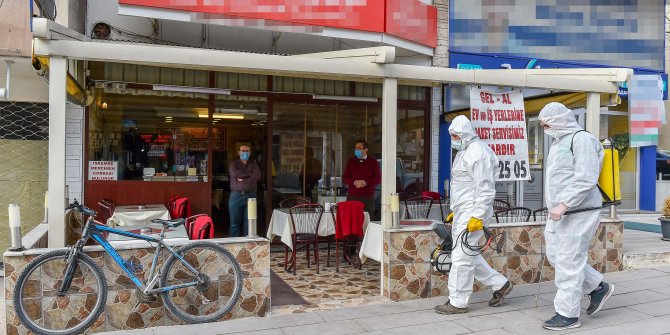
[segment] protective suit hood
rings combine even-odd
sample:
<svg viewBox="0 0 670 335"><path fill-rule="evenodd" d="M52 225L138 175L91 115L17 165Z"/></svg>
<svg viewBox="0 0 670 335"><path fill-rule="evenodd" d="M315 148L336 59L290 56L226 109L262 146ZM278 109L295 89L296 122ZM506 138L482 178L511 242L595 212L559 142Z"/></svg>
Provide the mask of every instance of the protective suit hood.
<svg viewBox="0 0 670 335"><path fill-rule="evenodd" d="M471 143L475 140L479 138L476 133L470 121L464 115L459 115L454 119L448 129L450 135L456 135L460 137L462 141L463 145L463 149L467 147Z"/></svg>
<svg viewBox="0 0 670 335"><path fill-rule="evenodd" d="M543 122L555 130L558 135L558 138L572 134L582 129L577 122L577 121L573 112L561 103L553 102L546 105L539 113L539 120Z"/></svg>

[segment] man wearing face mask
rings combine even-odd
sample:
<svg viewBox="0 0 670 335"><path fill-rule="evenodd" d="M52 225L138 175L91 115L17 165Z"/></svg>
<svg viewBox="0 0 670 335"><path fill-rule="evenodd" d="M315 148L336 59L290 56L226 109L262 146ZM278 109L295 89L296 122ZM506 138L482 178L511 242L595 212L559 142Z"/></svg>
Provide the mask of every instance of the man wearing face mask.
<svg viewBox="0 0 670 335"><path fill-rule="evenodd" d="M483 226L490 221L493 215L493 203L495 195L495 170L498 160L494 153L484 142L480 140L470 122L465 116L456 116L449 128L452 147L458 151L454 160L452 168L451 193L451 208L454 214L447 219L453 219L452 230L453 241L452 264L448 279L449 300L445 304L436 306L435 311L441 314L456 314L468 312L468 302L473 290L474 278L495 290L493 296L489 302L489 306L496 307L501 305L505 296L511 292L513 285L506 277L491 268L481 255L475 255L475 251L469 251L462 246L459 238L465 229L469 230L468 241L470 245L475 245L483 235Z"/></svg>
<svg viewBox="0 0 670 335"><path fill-rule="evenodd" d="M248 235L247 203L249 198L256 198L256 190L257 184L261 177L260 169L256 161L250 158L251 151L248 145L243 144L239 146L239 158L230 163L229 168L231 194L229 200L230 226L230 237L239 237L241 232L242 236Z"/></svg>
<svg viewBox="0 0 670 335"><path fill-rule="evenodd" d="M543 327L552 330L560 330L580 327L580 301L583 294L589 294L590 304L586 311L587 315L593 315L601 309L614 290L614 286L602 281L603 275L587 264L589 246L600 222L600 210L595 210L565 215L567 210L600 207L602 203L602 197L597 188L599 176L603 161L604 151L600 141L580 127L572 111L560 103L549 103L540 112L539 119L545 133L553 139L546 162L545 201L550 214L545 227L546 253L549 262L555 267L555 283L557 291L554 303L556 315L543 323Z"/></svg>
<svg viewBox="0 0 670 335"><path fill-rule="evenodd" d="M343 177L343 182L348 185L347 201L353 200L362 202L365 206L365 211L372 215L374 212L374 196L375 188L381 181L381 173L379 165L377 161L374 157L368 155L368 147L367 142L360 140L356 142L354 153L355 157L350 158L346 165Z"/></svg>

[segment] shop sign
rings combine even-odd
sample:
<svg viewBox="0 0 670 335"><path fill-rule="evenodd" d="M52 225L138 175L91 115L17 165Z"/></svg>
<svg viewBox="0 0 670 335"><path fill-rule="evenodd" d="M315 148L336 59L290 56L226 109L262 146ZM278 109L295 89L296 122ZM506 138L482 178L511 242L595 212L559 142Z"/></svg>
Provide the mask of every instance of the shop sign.
<svg viewBox="0 0 670 335"><path fill-rule="evenodd" d="M89 180L117 180L118 172L118 161L89 161L88 168L88 172Z"/></svg>
<svg viewBox="0 0 670 335"><path fill-rule="evenodd" d="M529 163L526 122L523 94L519 91L512 91L500 93L489 92L473 86L470 90L471 122L478 135L496 154L499 160L496 170L496 181L513 181L530 179L530 167Z"/></svg>

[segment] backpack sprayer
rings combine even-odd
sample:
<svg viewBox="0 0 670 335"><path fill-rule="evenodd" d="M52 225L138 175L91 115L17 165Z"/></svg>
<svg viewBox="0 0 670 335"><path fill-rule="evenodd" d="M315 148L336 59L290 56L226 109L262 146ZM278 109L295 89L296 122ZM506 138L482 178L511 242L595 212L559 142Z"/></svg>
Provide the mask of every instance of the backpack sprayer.
<svg viewBox="0 0 670 335"><path fill-rule="evenodd" d="M451 253L459 244L465 254L471 256L476 256L481 254L486 250L490 248L496 252L501 253L504 246L504 234L493 234L490 230L485 227L483 229L485 242L480 245L477 244L473 245L469 244L468 237L470 233L467 228L462 231L456 239L456 245L451 234L452 228L448 221L444 223L435 223L432 228L440 239L437 246L431 255L430 261L433 268L438 271L445 274L450 272L452 264ZM497 237L503 237L502 240ZM498 242L494 243L495 239Z"/></svg>

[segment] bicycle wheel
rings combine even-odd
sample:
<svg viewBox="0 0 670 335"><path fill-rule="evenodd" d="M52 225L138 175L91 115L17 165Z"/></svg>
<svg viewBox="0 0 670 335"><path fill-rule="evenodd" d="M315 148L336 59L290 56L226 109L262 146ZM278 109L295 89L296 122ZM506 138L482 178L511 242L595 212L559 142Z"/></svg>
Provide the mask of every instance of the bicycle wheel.
<svg viewBox="0 0 670 335"><path fill-rule="evenodd" d="M241 294L242 283L241 270L238 263L229 251L225 250L222 246L208 242L194 242L184 246L178 251L186 262L200 273L197 275L192 273L178 258L173 255L168 259L162 271L161 284L162 288L198 281L198 277L204 279L202 284L177 289L161 293L165 306L176 316L189 323L202 323L220 320L225 314L231 311Z"/></svg>
<svg viewBox="0 0 670 335"><path fill-rule="evenodd" d="M41 255L30 262L18 278L14 292L14 306L17 315L23 324L31 331L38 334L59 335L77 334L83 332L95 322L104 309L107 293L105 278L99 266L87 254L79 253L76 260L77 264L69 289L62 295L58 294L67 269L66 258L69 250L58 250Z"/></svg>

